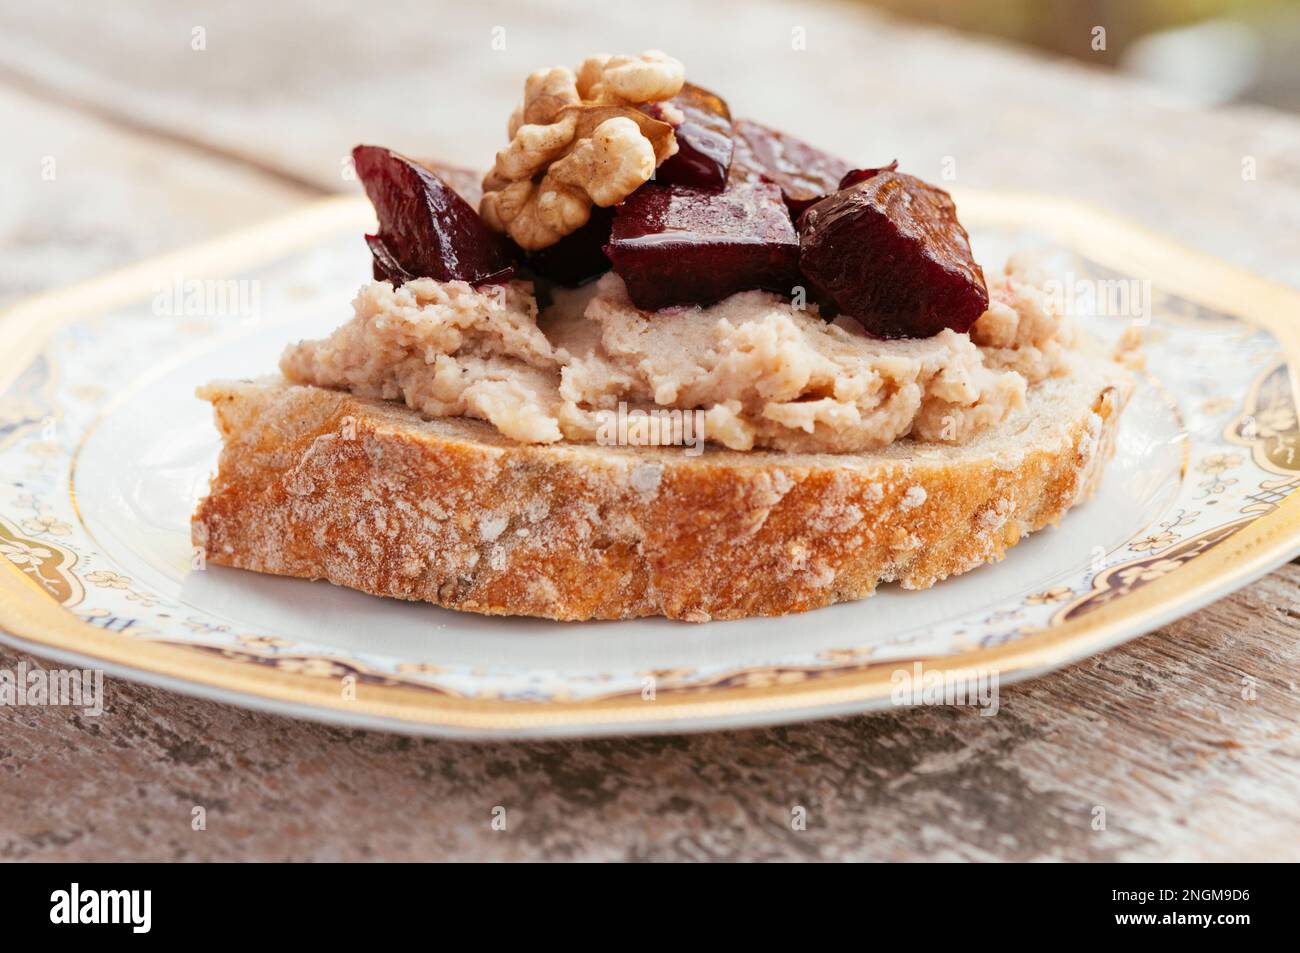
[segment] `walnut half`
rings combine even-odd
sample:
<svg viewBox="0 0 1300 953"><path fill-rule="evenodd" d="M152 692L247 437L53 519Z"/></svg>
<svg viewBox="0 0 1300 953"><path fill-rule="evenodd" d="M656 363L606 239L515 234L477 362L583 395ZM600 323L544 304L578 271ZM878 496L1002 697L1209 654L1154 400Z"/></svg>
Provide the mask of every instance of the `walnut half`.
<svg viewBox="0 0 1300 953"><path fill-rule="evenodd" d="M635 104L671 98L681 91L685 70L679 62L655 50L637 57L598 55L585 60L577 75L563 67L538 70L527 78L523 104L513 112L509 127L511 139L484 180L480 212L487 225L508 235L524 249L533 250L548 247L587 223L593 204L605 207L617 204L651 178L656 166L678 150L671 125L645 115Z"/></svg>
<svg viewBox="0 0 1300 953"><path fill-rule="evenodd" d="M579 68L577 75L577 91L583 100L602 103L633 104L670 99L681 91L685 79L684 66L678 61L657 50L652 50L635 57L598 54L587 58Z"/></svg>

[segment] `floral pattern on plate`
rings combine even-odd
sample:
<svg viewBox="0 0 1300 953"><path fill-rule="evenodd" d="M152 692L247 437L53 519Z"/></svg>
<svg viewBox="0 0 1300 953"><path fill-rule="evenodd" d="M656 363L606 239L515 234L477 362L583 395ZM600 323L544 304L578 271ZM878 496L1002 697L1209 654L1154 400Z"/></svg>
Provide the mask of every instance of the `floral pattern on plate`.
<svg viewBox="0 0 1300 953"><path fill-rule="evenodd" d="M355 258L354 246L333 241L250 274L257 291L257 313L219 320L161 308L127 308L77 321L56 331L37 358L0 397L0 558L78 618L116 636L180 646L231 661L333 682L413 686L433 695L546 703L635 697L651 687L658 695L707 693L712 689L785 685L921 658L951 657L1009 643L1089 615L1211 551L1249 523L1275 509L1300 482L1296 404L1283 348L1269 332L1232 314L1207 308L1168 291L1153 294L1149 330L1147 399L1167 402L1180 424L1186 454L1181 482L1154 522L1137 528L1117 545L1091 547L1086 559L1011 597L932 625L855 636L847 629L842 644L793 649L741 666L724 656L665 667L617 667L582 671L514 664L470 664L436 657L415 660L385 651L382 642L354 652L277 632L249 629L188 598L182 586L161 586L138 579L89 532L76 498L78 455L90 431L113 409L116 392L155 368L251 333L276 334L277 323L262 316L313 308L336 315L358 277L339 262ZM1105 280L1125 277L1058 247L1079 275ZM1124 321L1093 329L1103 338L1117 339Z"/></svg>

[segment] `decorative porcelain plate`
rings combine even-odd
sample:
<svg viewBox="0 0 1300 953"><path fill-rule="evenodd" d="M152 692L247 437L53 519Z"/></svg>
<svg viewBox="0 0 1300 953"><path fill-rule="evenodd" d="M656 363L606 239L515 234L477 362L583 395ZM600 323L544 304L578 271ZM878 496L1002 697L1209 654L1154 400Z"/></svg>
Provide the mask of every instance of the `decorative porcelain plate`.
<svg viewBox="0 0 1300 953"><path fill-rule="evenodd" d="M898 671L997 672L1000 683L1038 675L1151 630L1246 583L1300 553L1300 467L1294 369L1300 361L1300 294L1188 252L1086 208L1024 195L958 194L978 259L994 268L1012 249L1033 248L1056 263L1064 298L1094 335L1114 339L1135 319L1144 324L1148 371L1124 417L1118 451L1097 497L1013 549L1005 560L917 593L886 586L871 599L796 616L694 625L658 620L573 624L471 615L368 596L331 585L193 565L188 520L215 464L219 443L208 405L192 395L201 381L268 373L286 341L325 333L344 319L371 261L360 236L372 217L362 197L329 200L269 225L22 304L0 320L0 637L39 655L225 701L352 725L451 736L514 737L681 731L794 721L891 706ZM1130 296L1123 314L1110 314L1115 296Z"/></svg>

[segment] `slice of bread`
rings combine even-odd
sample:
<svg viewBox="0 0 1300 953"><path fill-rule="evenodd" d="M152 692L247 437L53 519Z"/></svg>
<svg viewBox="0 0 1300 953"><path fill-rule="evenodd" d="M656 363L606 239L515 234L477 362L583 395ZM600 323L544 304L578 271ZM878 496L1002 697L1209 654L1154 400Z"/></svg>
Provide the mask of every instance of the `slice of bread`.
<svg viewBox="0 0 1300 953"><path fill-rule="evenodd" d="M1002 557L1006 549L1091 495L1113 450L1119 418L1133 388L1131 377L1111 360L1080 356L1077 373L1031 387L1026 407L976 440L957 446L900 441L882 451L848 455L729 451L711 447L694 457L677 448L619 447L578 444L521 445L504 438L484 422L459 418L425 420L403 406L276 379L211 383L198 392L214 405L225 446L210 491L193 518L193 538L213 564L331 582L370 593L476 612L580 620L659 616L696 621L797 612L867 596L886 580L919 589Z"/></svg>

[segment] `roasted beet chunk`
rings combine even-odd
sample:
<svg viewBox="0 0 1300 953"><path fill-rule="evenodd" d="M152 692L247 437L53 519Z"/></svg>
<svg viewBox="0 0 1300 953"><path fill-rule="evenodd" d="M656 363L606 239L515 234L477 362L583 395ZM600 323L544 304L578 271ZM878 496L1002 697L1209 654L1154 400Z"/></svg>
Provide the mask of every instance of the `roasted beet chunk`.
<svg viewBox="0 0 1300 953"><path fill-rule="evenodd" d="M477 285L508 280L513 270L505 241L482 222L476 211L437 175L418 163L382 147L358 146L353 151L354 166L376 211L380 225L378 234L366 236L374 258L374 277L399 285L412 278L427 277L442 281L463 280Z"/></svg>
<svg viewBox="0 0 1300 953"><path fill-rule="evenodd" d="M610 239L614 210L597 206L592 208L588 223L551 246L538 250L524 253L523 265L535 275L564 286L577 286L593 279L608 271L612 265L604 252L604 247Z"/></svg>
<svg viewBox="0 0 1300 953"><path fill-rule="evenodd" d="M687 83L679 94L667 102L685 118L673 126L679 151L659 165L654 180L662 185L679 185L720 192L726 185L734 148L731 117L726 102L711 92ZM674 110L664 108L664 103L651 103L641 108L654 118L669 122Z"/></svg>
<svg viewBox="0 0 1300 953"><path fill-rule="evenodd" d="M876 176L883 172L895 172L899 163L895 160L887 166L878 168L852 169L843 176L839 183L837 190L844 190Z"/></svg>
<svg viewBox="0 0 1300 953"><path fill-rule="evenodd" d="M749 120L738 120L734 123L735 151L732 162L732 177L745 181L761 180L774 183L780 187L791 214L795 219L809 206L837 190L840 180L851 168L848 163L796 138Z"/></svg>
<svg viewBox="0 0 1300 953"><path fill-rule="evenodd" d="M881 337L929 337L948 327L964 333L988 307L988 295L982 271L972 258L967 234L958 221L950 194L913 177L892 171L884 171L812 205L799 219L801 269L813 291Z"/></svg>
<svg viewBox="0 0 1300 953"><path fill-rule="evenodd" d="M436 160L424 159L417 161L419 165L433 173L470 205L472 209L477 209L482 197L482 173Z"/></svg>
<svg viewBox="0 0 1300 953"><path fill-rule="evenodd" d="M617 273L624 279L633 302L641 309L654 310L674 305L714 303L736 292L759 288L788 293L801 282L798 270L798 238L776 186L765 183L732 183L725 192L715 193L675 186L646 184L617 208L610 244L605 249Z"/></svg>

